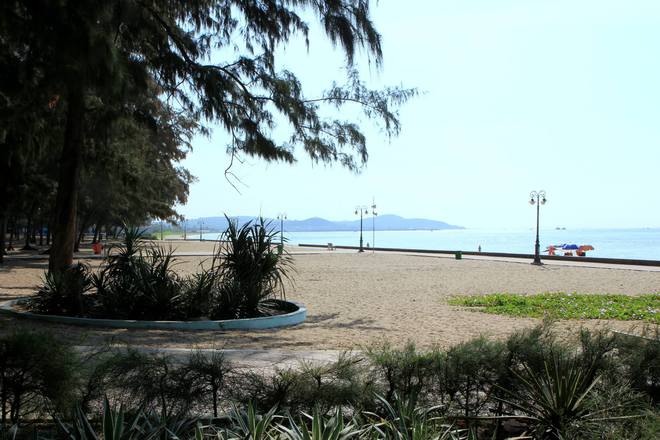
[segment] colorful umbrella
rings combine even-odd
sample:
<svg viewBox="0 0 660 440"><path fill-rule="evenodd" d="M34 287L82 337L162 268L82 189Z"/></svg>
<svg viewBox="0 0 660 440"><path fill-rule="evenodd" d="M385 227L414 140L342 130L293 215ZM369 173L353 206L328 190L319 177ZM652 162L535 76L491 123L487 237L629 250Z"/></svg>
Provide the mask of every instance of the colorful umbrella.
<svg viewBox="0 0 660 440"><path fill-rule="evenodd" d="M575 244L565 244L560 248L563 250L577 250L580 248Z"/></svg>
<svg viewBox="0 0 660 440"><path fill-rule="evenodd" d="M581 245L578 250L581 251L593 251L594 249L595 248L591 245Z"/></svg>

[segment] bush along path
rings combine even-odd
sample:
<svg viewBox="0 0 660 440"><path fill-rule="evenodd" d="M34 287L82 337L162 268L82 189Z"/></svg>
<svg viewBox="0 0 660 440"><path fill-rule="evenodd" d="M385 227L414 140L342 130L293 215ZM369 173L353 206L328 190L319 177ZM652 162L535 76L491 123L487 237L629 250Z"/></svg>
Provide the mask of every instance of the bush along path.
<svg viewBox="0 0 660 440"><path fill-rule="evenodd" d="M0 338L0 438L81 439L345 439L548 439L656 439L660 434L660 337L656 332L642 339L584 330L573 344L557 338L547 327L539 327L511 335L505 342L479 338L445 350L420 351L413 347L370 346L359 353L343 353L331 362L303 362L266 371L239 368L219 351L208 352L194 351L177 359L163 354L129 349L115 351L102 348L82 353L44 333L17 333Z"/></svg>
<svg viewBox="0 0 660 440"><path fill-rule="evenodd" d="M258 317L291 312L295 307L285 301L285 284L290 283L291 259L286 252L278 253L273 243L276 234L263 220L238 226L234 220L228 219L230 225L223 235L224 244L218 245L209 266L187 277L181 277L174 270L176 262L173 252L150 244L142 238L142 231L133 227L124 227L122 243L111 250L105 265L100 271L94 272L87 266L80 264L63 271L46 273L42 287L30 302L29 308L32 312L45 314L97 318L147 320L233 319Z"/></svg>

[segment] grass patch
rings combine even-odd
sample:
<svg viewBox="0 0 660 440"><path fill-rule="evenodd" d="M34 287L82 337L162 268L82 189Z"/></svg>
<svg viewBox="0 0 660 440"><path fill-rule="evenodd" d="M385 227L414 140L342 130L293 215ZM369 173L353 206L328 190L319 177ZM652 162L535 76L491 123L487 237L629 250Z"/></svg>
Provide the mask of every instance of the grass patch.
<svg viewBox="0 0 660 440"><path fill-rule="evenodd" d="M524 317L551 317L559 319L612 319L629 321L636 320L660 323L660 293L635 296L568 293L546 293L535 295L524 295L504 293L455 297L449 300L449 304L459 306L480 308L482 312Z"/></svg>

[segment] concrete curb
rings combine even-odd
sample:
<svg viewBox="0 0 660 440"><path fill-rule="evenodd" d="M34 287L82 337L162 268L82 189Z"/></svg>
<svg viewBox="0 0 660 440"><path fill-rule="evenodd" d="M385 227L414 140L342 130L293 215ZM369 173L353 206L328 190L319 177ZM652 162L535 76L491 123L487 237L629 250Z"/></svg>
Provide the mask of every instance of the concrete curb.
<svg viewBox="0 0 660 440"><path fill-rule="evenodd" d="M90 327L103 327L133 329L189 330L255 330L294 326L302 323L306 319L307 309L300 303L288 301L293 304L299 309L290 313L279 315L263 317L231 320L201 321L150 321L107 319L100 319L38 314L13 310L13 306L29 298L19 298L0 303L0 314L8 315L21 318L50 322Z"/></svg>

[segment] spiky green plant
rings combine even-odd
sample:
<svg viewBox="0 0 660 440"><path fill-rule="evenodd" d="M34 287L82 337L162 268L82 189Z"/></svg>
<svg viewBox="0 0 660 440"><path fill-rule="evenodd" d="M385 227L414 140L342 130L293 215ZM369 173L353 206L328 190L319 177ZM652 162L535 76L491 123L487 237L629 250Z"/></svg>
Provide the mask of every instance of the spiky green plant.
<svg viewBox="0 0 660 440"><path fill-rule="evenodd" d="M503 390L509 399L501 399L512 407L529 415L536 425L535 430L537 437L547 439L562 439L577 426L584 430L587 425L614 419L622 419L627 417L609 417L612 411L626 404L626 402L603 408L595 407L589 398L594 389L601 380L601 376L594 374L594 366L585 364L578 357L554 354L550 362L546 361L542 371L534 370L523 364L522 372L513 372L519 383L515 390Z"/></svg>
<svg viewBox="0 0 660 440"><path fill-rule="evenodd" d="M441 418L432 415L441 408L436 406L425 408L417 406L416 398L401 398L395 393L391 402L381 396L376 396L382 407L382 415L366 412L366 416L370 418L369 431L378 438L401 440L459 440L465 432L443 422Z"/></svg>
<svg viewBox="0 0 660 440"><path fill-rule="evenodd" d="M112 408L107 398L104 398L103 411L100 427L88 418L86 414L78 407L74 413L72 421L67 423L58 418L56 420L61 436L69 440L150 440L186 438L191 432L196 434L197 428L197 421L193 419L180 417L167 417L160 415L148 414L138 411L131 416L121 407L117 409Z"/></svg>
<svg viewBox="0 0 660 440"><path fill-rule="evenodd" d="M241 439L248 440L269 440L275 438L276 430L276 421L282 417L276 414L277 407L272 407L269 411L262 415L258 415L253 405L249 404L245 411L239 409L238 407L234 406L230 414L230 419L232 423L231 428L225 429L223 433L223 438Z"/></svg>
<svg viewBox="0 0 660 440"><path fill-rule="evenodd" d="M256 222L249 222L239 226L236 220L227 217L228 227L222 238L226 243L217 249L215 259L218 263L218 269L223 279L223 285L220 291L214 313L216 318L240 318L271 314L279 306L271 301L277 298L285 298L285 281L290 281L291 258L286 252L280 255L273 244L277 234L263 218Z"/></svg>
<svg viewBox="0 0 660 440"><path fill-rule="evenodd" d="M29 308L33 311L38 313L59 315L78 316L83 316L90 311L90 297L86 294L93 288L93 280L90 274L89 267L84 264L80 263L72 266L63 271L55 271L47 272L44 277L42 286L34 297L29 301Z"/></svg>
<svg viewBox="0 0 660 440"><path fill-rule="evenodd" d="M137 228L126 226L123 231L123 242L113 248L103 271L94 277L95 296L98 306L97 314L105 317L150 320L186 319L187 303L184 299L182 283L173 269L176 262L171 249L167 250L153 246L146 246L142 236L143 232Z"/></svg>
<svg viewBox="0 0 660 440"><path fill-rule="evenodd" d="M281 424L277 424L278 431L282 433L284 439L291 440L347 440L361 435L362 429L352 421L345 423L344 419L338 407L334 413L330 418L325 418L317 408L312 415L303 413L298 423L291 417L288 418L288 426Z"/></svg>

